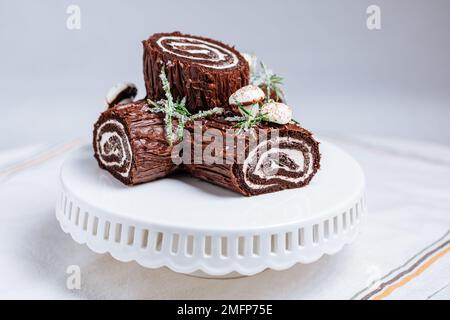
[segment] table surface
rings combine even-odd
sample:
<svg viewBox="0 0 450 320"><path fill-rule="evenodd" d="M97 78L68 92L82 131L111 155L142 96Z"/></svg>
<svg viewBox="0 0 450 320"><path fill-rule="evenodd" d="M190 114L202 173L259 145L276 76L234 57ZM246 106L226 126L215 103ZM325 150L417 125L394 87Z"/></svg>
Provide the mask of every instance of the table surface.
<svg viewBox="0 0 450 320"><path fill-rule="evenodd" d="M252 277L228 280L208 280L177 274L167 269L146 269L133 262L124 263L114 260L109 254L99 255L92 252L85 246L77 244L61 230L55 218L54 209L60 167L68 152L86 141L77 139L50 145L45 143L0 151L0 203L2 207L0 218L0 298L139 299L371 299L450 299L450 194L450 147L420 142L371 137L329 136L324 138L346 150L360 163L366 174L369 212L365 215L360 234L355 242L334 256L325 256L315 263L295 266L285 271L267 271ZM74 267L80 271L81 289L70 289L67 285Z"/></svg>

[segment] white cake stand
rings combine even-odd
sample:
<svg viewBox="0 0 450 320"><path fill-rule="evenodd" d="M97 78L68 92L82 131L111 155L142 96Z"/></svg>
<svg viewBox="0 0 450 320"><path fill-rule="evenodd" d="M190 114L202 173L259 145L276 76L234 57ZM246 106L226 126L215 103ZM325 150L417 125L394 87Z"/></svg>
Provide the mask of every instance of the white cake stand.
<svg viewBox="0 0 450 320"><path fill-rule="evenodd" d="M132 187L126 187L96 165L91 146L85 146L73 152L61 168L61 191L56 207L56 215L63 230L71 235L76 242L87 244L89 248L98 253L108 252L121 262L134 260L144 267L155 268L166 266L176 272L211 277L232 277L242 275L253 275L269 268L279 270L287 269L296 263L310 263L317 260L324 254L334 254L356 237L362 214L365 210L364 191L364 175L359 165L348 155L330 143L322 142L320 147L322 155L321 169L306 188L290 190L248 198L185 175L179 175Z"/></svg>

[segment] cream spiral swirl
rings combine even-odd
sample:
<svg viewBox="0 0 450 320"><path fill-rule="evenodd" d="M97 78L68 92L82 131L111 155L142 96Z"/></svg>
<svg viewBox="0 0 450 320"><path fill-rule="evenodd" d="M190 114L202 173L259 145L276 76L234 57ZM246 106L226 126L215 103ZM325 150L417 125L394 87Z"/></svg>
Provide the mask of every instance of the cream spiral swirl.
<svg viewBox="0 0 450 320"><path fill-rule="evenodd" d="M242 166L242 179L245 185L251 190L263 190L267 188L280 186L280 182L289 185L302 185L314 175L314 157L311 146L303 140L293 137L277 137L276 139L270 140L265 140L259 143L254 149L250 151Z"/></svg>
<svg viewBox="0 0 450 320"><path fill-rule="evenodd" d="M116 120L111 119L111 120L106 121L100 125L96 132L95 140L98 158L103 165L110 168L114 168L117 173L126 178L130 173L132 161L132 151L128 137L125 131L125 128L123 124Z"/></svg>
<svg viewBox="0 0 450 320"><path fill-rule="evenodd" d="M239 63L239 59L235 53L224 47L206 40L183 36L163 36L158 39L156 43L163 51L168 52L176 56L194 61L198 64L205 67L215 69L225 69L234 67Z"/></svg>

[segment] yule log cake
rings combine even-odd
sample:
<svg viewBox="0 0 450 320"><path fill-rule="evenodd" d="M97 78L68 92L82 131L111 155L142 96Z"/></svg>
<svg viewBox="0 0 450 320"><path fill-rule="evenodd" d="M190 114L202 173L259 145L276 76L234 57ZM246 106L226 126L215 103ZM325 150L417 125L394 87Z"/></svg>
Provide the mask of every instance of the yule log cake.
<svg viewBox="0 0 450 320"><path fill-rule="evenodd" d="M163 177L177 170L184 170L199 178L248 196L301 187L308 183L320 167L320 155L318 145L309 131L295 124L278 125L261 123L250 132L244 133L234 128L234 123L226 120L221 115L198 120L187 124L183 139L178 144L168 145L166 137L167 133L164 124L164 114L154 113L144 100L134 103L115 106L102 113L94 128L94 143L95 156L100 166L126 184L137 184Z"/></svg>
<svg viewBox="0 0 450 320"><path fill-rule="evenodd" d="M249 84L249 65L243 56L236 49L216 40L174 32L175 33L158 33L143 41L144 53L144 78L148 98L156 101L164 97L164 91L158 77L164 65L172 88L172 93L175 98L187 98L187 107L192 112L214 108L227 106L230 95L240 88Z"/></svg>
<svg viewBox="0 0 450 320"><path fill-rule="evenodd" d="M295 124L271 125L260 123L247 133L240 132L234 128L233 124L221 118L215 117L191 123L186 126L191 135L183 140L185 150L191 151L191 157L184 160L193 159L191 163L186 162L183 167L195 177L229 189L247 196L255 195L302 187L307 185L320 167L320 160L319 143L314 139L309 131ZM194 138L198 133L203 133L203 139ZM185 146L188 142L191 146L190 150ZM197 158L202 155L202 159Z"/></svg>
<svg viewBox="0 0 450 320"><path fill-rule="evenodd" d="M93 143L95 156L100 167L107 170L115 177L124 183L130 185L151 181L164 176L174 171L177 167L171 160L171 148L167 143L165 132L164 114L148 112L148 106L142 101L134 103L119 105L110 108L103 112L94 126Z"/></svg>

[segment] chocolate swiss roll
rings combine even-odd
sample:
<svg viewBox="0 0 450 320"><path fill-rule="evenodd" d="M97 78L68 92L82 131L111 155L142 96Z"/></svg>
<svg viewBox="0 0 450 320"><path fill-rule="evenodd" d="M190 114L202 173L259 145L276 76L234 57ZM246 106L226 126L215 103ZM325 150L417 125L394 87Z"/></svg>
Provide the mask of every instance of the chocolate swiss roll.
<svg viewBox="0 0 450 320"><path fill-rule="evenodd" d="M216 40L173 32L175 33L158 33L143 41L144 53L144 77L147 93L147 97L155 101L164 98L164 92L159 77L162 67L165 66L167 75L169 80L174 98L187 98L187 105L191 112L219 107L227 106L229 96L241 87L248 85L249 81L249 65L243 56L235 49Z"/></svg>
<svg viewBox="0 0 450 320"><path fill-rule="evenodd" d="M153 113L148 111L148 107L142 100L134 103L114 106L103 112L94 126L93 145L96 158L100 167L108 171L115 177L124 183L130 185L151 181L165 176L178 168L171 160L171 152L172 148L168 145L165 132L164 115L160 113Z"/></svg>
<svg viewBox="0 0 450 320"><path fill-rule="evenodd" d="M151 181L165 176L177 170L189 172L192 176L226 188L246 196L258 195L287 189L303 187L308 184L320 167L320 159L319 144L308 130L294 124L279 125L271 123L260 123L248 132L238 131L233 124L222 117L214 117L192 121L186 123L183 139L172 146L168 145L163 113L152 112L148 105L142 101L129 104L115 106L103 112L94 127L93 144L96 158L100 167L108 171L115 177L124 183L130 185ZM177 123L175 119L173 124L176 129Z"/></svg>
<svg viewBox="0 0 450 320"><path fill-rule="evenodd" d="M196 122L187 128L192 132L197 132L192 135L189 142L192 146L192 163L183 166L193 176L209 182L229 189L244 195L249 196L302 187L308 184L320 167L320 159L319 144L309 131L294 124L280 125L259 125L250 133L238 133L234 130L229 131L234 133L227 133L232 127L229 122L218 120L205 120L201 122ZM211 154L211 139L194 139L194 134L209 131L223 134L221 141L222 147L217 148ZM203 149L203 153L197 152L195 150ZM202 155L201 161L197 158Z"/></svg>

